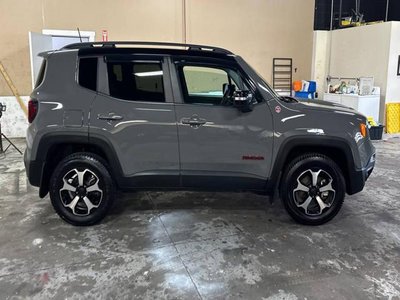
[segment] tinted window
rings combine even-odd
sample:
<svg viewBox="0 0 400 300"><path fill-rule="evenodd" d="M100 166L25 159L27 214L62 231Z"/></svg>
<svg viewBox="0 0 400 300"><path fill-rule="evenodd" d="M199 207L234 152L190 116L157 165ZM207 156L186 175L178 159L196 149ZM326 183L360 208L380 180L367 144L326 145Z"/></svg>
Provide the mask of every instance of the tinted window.
<svg viewBox="0 0 400 300"><path fill-rule="evenodd" d="M122 99L137 101L160 102L164 102L165 100L163 82L163 73L161 63L127 62L109 62L107 65L108 71L109 91L111 96Z"/></svg>
<svg viewBox="0 0 400 300"><path fill-rule="evenodd" d="M44 59L41 65L41 67L39 71L37 79L35 84L35 88L39 86L43 81L46 68L47 64L47 60L45 59Z"/></svg>
<svg viewBox="0 0 400 300"><path fill-rule="evenodd" d="M228 74L224 70L212 68L202 67L196 67L186 66L183 68L188 94L189 96L193 96L200 95L205 97L210 96L217 96L222 97L222 88L223 84L228 83Z"/></svg>
<svg viewBox="0 0 400 300"><path fill-rule="evenodd" d="M95 91L97 90L97 58L81 58L79 64L79 84L84 87Z"/></svg>
<svg viewBox="0 0 400 300"><path fill-rule="evenodd" d="M229 98L235 90L245 90L249 89L245 85L240 76L236 71L229 69L194 66L184 66L181 70L182 78L184 82L184 88L185 102L190 103L220 105L226 105L232 103Z"/></svg>

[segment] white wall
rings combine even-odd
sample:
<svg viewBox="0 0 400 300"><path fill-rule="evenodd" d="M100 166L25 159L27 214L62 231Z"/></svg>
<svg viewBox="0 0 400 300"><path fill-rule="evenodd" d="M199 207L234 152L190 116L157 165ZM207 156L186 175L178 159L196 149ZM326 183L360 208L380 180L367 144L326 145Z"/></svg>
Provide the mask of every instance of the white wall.
<svg viewBox="0 0 400 300"><path fill-rule="evenodd" d="M330 56L331 40L331 31L314 31L313 42L313 54L312 63L311 78L316 81L318 95L318 99L323 99L323 94L326 88L326 78L329 73Z"/></svg>
<svg viewBox="0 0 400 300"><path fill-rule="evenodd" d="M330 75L336 77L350 77L373 76L375 81L375 85L381 87L381 92L384 96L386 92L387 67L387 63L389 56L389 49L391 30L391 22L372 25L364 26L332 31L331 55L330 64Z"/></svg>
<svg viewBox="0 0 400 300"><path fill-rule="evenodd" d="M391 31L391 35L389 55L387 77L386 99L386 103L391 102L400 102L400 76L397 75L397 71L398 61L400 54L400 22L391 22L392 24Z"/></svg>
<svg viewBox="0 0 400 300"><path fill-rule="evenodd" d="M26 117L15 97L11 96L0 97L0 103L7 105L6 110L3 114L0 120L2 132L9 138L14 137L25 137L28 124L27 118ZM26 106L30 97L22 97L22 98ZM6 143L3 139L4 144Z"/></svg>
<svg viewBox="0 0 400 300"><path fill-rule="evenodd" d="M377 24L350 28L328 32L314 32L314 53L312 69L313 77L320 86L317 91L326 90L326 83L323 79L328 75L335 77L353 77L374 76L375 85L381 88L380 122L384 123L385 102L400 102L400 76L397 76L397 61L400 54L400 22L388 22Z"/></svg>
<svg viewBox="0 0 400 300"><path fill-rule="evenodd" d="M381 94L380 115L379 120L382 124L384 121L387 75L388 71L389 49L391 34L391 22L383 23L332 31L331 53L330 66L330 75L336 77L351 77L374 76L374 85L381 87Z"/></svg>

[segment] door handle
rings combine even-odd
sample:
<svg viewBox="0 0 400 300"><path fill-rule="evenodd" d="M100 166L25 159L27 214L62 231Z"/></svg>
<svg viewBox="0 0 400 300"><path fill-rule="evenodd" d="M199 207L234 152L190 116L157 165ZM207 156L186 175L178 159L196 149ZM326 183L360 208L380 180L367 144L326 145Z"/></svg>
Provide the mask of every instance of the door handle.
<svg viewBox="0 0 400 300"><path fill-rule="evenodd" d="M206 124L207 121L204 119L200 118L196 115L193 116L189 118L182 118L181 121L182 124L189 125L193 127L198 127L202 125Z"/></svg>
<svg viewBox="0 0 400 300"><path fill-rule="evenodd" d="M115 121L124 119L123 118L123 117L118 115L112 114L110 114L106 115L98 114L97 118L100 120Z"/></svg>

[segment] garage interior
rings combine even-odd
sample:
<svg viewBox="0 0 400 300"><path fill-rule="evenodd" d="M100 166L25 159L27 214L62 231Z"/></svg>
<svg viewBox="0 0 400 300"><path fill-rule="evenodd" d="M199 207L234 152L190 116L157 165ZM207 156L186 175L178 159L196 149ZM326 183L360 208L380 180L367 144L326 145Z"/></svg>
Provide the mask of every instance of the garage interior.
<svg viewBox="0 0 400 300"><path fill-rule="evenodd" d="M0 159L0 292L3 299L289 299L400 299L400 138L400 2L392 0L305 0L227 1L168 0L96 1L0 0L0 40L4 42L0 48L0 102L4 107L0 121L2 133ZM271 197L249 193L174 191L144 191L118 194L116 204L109 215L99 224L91 227L75 227L62 221L53 210L48 195L42 200L38 195L38 189L28 183L22 153L25 149L25 137L28 124L26 108L41 62L36 53L61 47L78 41L153 41L201 44L226 48L241 56L279 92L297 97L302 101L330 101L353 107L372 119L370 125L378 132L373 144L376 148L376 165L362 192L346 197L342 210L332 221L320 226L308 226L297 224L287 215L278 196ZM289 87L276 83L276 72L287 72L274 67L274 59L290 59ZM309 90L312 81L316 90ZM354 94L355 87L361 91ZM297 81L301 88L294 87Z"/></svg>

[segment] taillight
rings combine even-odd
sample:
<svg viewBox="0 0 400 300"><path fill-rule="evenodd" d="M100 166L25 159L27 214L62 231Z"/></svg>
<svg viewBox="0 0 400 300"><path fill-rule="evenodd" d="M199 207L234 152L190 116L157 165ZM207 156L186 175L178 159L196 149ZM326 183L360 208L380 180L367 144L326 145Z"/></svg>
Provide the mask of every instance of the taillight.
<svg viewBox="0 0 400 300"><path fill-rule="evenodd" d="M36 116L38 111L38 101L34 99L30 99L28 102L28 119L29 123L32 123Z"/></svg>

